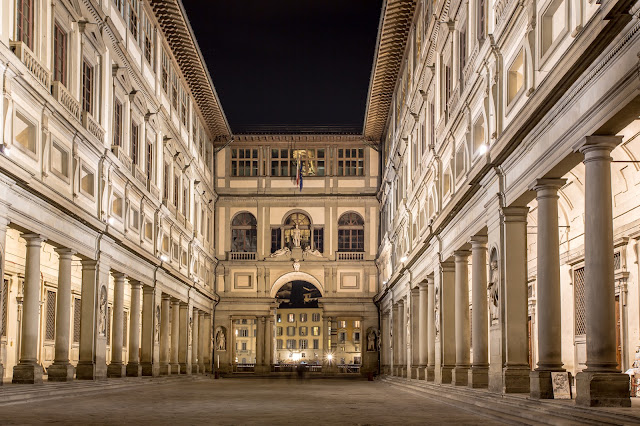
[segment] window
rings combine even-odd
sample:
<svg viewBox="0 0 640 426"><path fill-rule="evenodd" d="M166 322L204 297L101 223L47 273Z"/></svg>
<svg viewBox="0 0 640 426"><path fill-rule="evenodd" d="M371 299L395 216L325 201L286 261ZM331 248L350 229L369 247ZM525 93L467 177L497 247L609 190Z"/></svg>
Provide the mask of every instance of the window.
<svg viewBox="0 0 640 426"><path fill-rule="evenodd" d="M554 0L542 14L541 23L541 52L543 56L550 51L555 42L559 40L565 35L567 28L568 8L567 10L568 2L565 0Z"/></svg>
<svg viewBox="0 0 640 426"><path fill-rule="evenodd" d="M361 216L353 211L342 215L338 222L338 251L364 251L364 222Z"/></svg>
<svg viewBox="0 0 640 426"><path fill-rule="evenodd" d="M17 40L25 43L29 48L33 50L33 27L34 19L33 0L16 0L16 26L17 32L16 36Z"/></svg>
<svg viewBox="0 0 640 426"><path fill-rule="evenodd" d="M16 143L30 152L35 154L37 149L36 134L36 124L21 112L16 110L14 125L14 136Z"/></svg>
<svg viewBox="0 0 640 426"><path fill-rule="evenodd" d="M95 194L94 175L93 171L84 166L81 169L80 190L89 196L93 198Z"/></svg>
<svg viewBox="0 0 640 426"><path fill-rule="evenodd" d="M239 337L248 337L248 329L244 328L239 330Z"/></svg>
<svg viewBox="0 0 640 426"><path fill-rule="evenodd" d="M173 204L177 209L179 205L179 186L180 178L177 172L174 171L174 181L173 196L174 200Z"/></svg>
<svg viewBox="0 0 640 426"><path fill-rule="evenodd" d="M145 58L149 64L153 66L153 27L151 22L145 11L143 9L142 14L143 23L142 28L142 37L143 49Z"/></svg>
<svg viewBox="0 0 640 426"><path fill-rule="evenodd" d="M277 314L276 321L277 323L281 323L282 321L281 314Z"/></svg>
<svg viewBox="0 0 640 426"><path fill-rule="evenodd" d="M482 114L476 121L473 127L473 144L474 152L473 150L474 155L480 154L480 149L484 144L484 124Z"/></svg>
<svg viewBox="0 0 640 426"><path fill-rule="evenodd" d="M181 109L180 113L182 124L186 126L188 121L188 94L184 87L180 87L181 103Z"/></svg>
<svg viewBox="0 0 640 426"><path fill-rule="evenodd" d="M466 23L465 23L462 28L459 35L459 79L462 90L464 83L464 68L466 67L467 55L467 46Z"/></svg>
<svg viewBox="0 0 640 426"><path fill-rule="evenodd" d="M0 302L2 305L2 318L0 318L0 337L6 337L7 333L8 303L8 298L9 284L8 280L4 279L3 282L3 289L1 294L2 298Z"/></svg>
<svg viewBox="0 0 640 426"><path fill-rule="evenodd" d="M452 80L451 63L449 62L444 68L444 83L445 81L444 88L445 92L444 96L445 100L443 106L445 110L445 114L448 119L449 113L450 112L448 109L451 96L452 86Z"/></svg>
<svg viewBox="0 0 640 426"><path fill-rule="evenodd" d="M364 148L342 149L338 149L338 176L364 176Z"/></svg>
<svg viewBox="0 0 640 426"><path fill-rule="evenodd" d="M287 342L287 349L296 349L296 340L292 339L288 339Z"/></svg>
<svg viewBox="0 0 640 426"><path fill-rule="evenodd" d="M93 68L89 62L85 59L83 59L82 73L83 77L82 96L82 106L83 110L92 115L93 84L94 78L93 72L94 72Z"/></svg>
<svg viewBox="0 0 640 426"><path fill-rule="evenodd" d="M319 339L313 339L313 349L319 349Z"/></svg>
<svg viewBox="0 0 640 426"><path fill-rule="evenodd" d="M170 167L169 163L164 162L163 183L163 199L168 201L169 197L169 191Z"/></svg>
<svg viewBox="0 0 640 426"><path fill-rule="evenodd" d="M465 170L465 155L464 146L460 146L457 152L456 151L455 162L455 171L456 181L457 183L459 178L460 179Z"/></svg>
<svg viewBox="0 0 640 426"><path fill-rule="evenodd" d="M574 289L575 317L575 335L577 336L586 335L586 315L585 292L585 267L581 267L574 270L574 281L573 285Z"/></svg>
<svg viewBox="0 0 640 426"><path fill-rule="evenodd" d="M123 117L123 107L121 102L117 98L114 102L114 133L113 146L121 146L122 142Z"/></svg>
<svg viewBox="0 0 640 426"><path fill-rule="evenodd" d="M231 252L257 252L257 219L250 213L244 212L236 215L233 220L231 225L232 231Z"/></svg>
<svg viewBox="0 0 640 426"><path fill-rule="evenodd" d="M485 40L486 36L486 0L478 0L477 5L477 40L481 43Z"/></svg>
<svg viewBox="0 0 640 426"><path fill-rule="evenodd" d="M139 159L139 125L132 120L131 129L131 154L130 152L132 162L134 165L138 165Z"/></svg>
<svg viewBox="0 0 640 426"><path fill-rule="evenodd" d="M74 298L73 321L73 343L79 343L80 337L81 311L81 298ZM126 332L125 335L126 337Z"/></svg>
<svg viewBox="0 0 640 426"><path fill-rule="evenodd" d="M340 321L338 321L338 327L341 328L346 328L346 321L342 320Z"/></svg>
<svg viewBox="0 0 640 426"><path fill-rule="evenodd" d="M289 315L288 313L288 322L291 323L295 322L295 315L294 313L290 313Z"/></svg>
<svg viewBox="0 0 640 426"><path fill-rule="evenodd" d="M183 215L187 218L189 217L189 183L187 179L184 180L182 199L182 211Z"/></svg>
<svg viewBox="0 0 640 426"><path fill-rule="evenodd" d="M354 320L353 324L354 328L360 328L361 322L358 320Z"/></svg>
<svg viewBox="0 0 640 426"><path fill-rule="evenodd" d="M283 327L279 326L276 329L276 335L278 336L282 336L283 334Z"/></svg>
<svg viewBox="0 0 640 426"><path fill-rule="evenodd" d="M246 342L242 342L242 350L245 351L247 350L247 344ZM244 363L244 360L243 361Z"/></svg>
<svg viewBox="0 0 640 426"><path fill-rule="evenodd" d="M300 322L307 322L307 318L308 318L306 313L301 313L300 316Z"/></svg>
<svg viewBox="0 0 640 426"><path fill-rule="evenodd" d="M148 180L152 182L153 172L153 145L152 141L148 140L147 139L146 146L146 175Z"/></svg>
<svg viewBox="0 0 640 426"><path fill-rule="evenodd" d="M112 207L112 215L113 215L121 219L123 218L124 214L124 205L123 198L119 195L114 192L113 196Z"/></svg>
<svg viewBox="0 0 640 426"><path fill-rule="evenodd" d="M308 340L306 339L301 339L299 342L300 346L299 349L308 349Z"/></svg>
<svg viewBox="0 0 640 426"><path fill-rule="evenodd" d="M300 327L299 328L299 335L302 336L307 336L308 334L308 327L304 326Z"/></svg>
<svg viewBox="0 0 640 426"><path fill-rule="evenodd" d="M281 248L281 228L272 228L271 231L271 253L275 252Z"/></svg>
<svg viewBox="0 0 640 426"><path fill-rule="evenodd" d="M231 149L231 176L258 176L258 149Z"/></svg>
<svg viewBox="0 0 640 426"><path fill-rule="evenodd" d="M129 23L129 30L133 36L135 40L138 40L138 0L127 0L128 5Z"/></svg>
<svg viewBox="0 0 640 426"><path fill-rule="evenodd" d="M324 251L323 242L323 228L314 228L313 231L313 245L314 249L320 251L318 252L322 252Z"/></svg>
<svg viewBox="0 0 640 426"><path fill-rule="evenodd" d="M443 184L442 182L443 187L442 192L444 196L448 195L451 191L451 174L449 170L448 169L444 172L443 177Z"/></svg>
<svg viewBox="0 0 640 426"><path fill-rule="evenodd" d="M67 34L59 24L58 22L55 22L54 29L53 62L53 79L60 82L66 86L67 60Z"/></svg>
<svg viewBox="0 0 640 426"><path fill-rule="evenodd" d="M51 164L51 170L53 173L66 180L69 178L69 157L70 159L69 151L61 145L54 141L53 140L51 148L50 160Z"/></svg>
<svg viewBox="0 0 640 426"><path fill-rule="evenodd" d="M55 340L55 323L56 317L55 313L56 305L56 292L51 290L46 290L46 312L45 335L45 340Z"/></svg>
<svg viewBox="0 0 640 426"><path fill-rule="evenodd" d="M339 332L338 335L338 339L339 343L345 343L346 341L346 332Z"/></svg>
<svg viewBox="0 0 640 426"><path fill-rule="evenodd" d="M311 335L314 336L319 336L320 334L320 327L318 326L315 326L311 327Z"/></svg>
<svg viewBox="0 0 640 426"><path fill-rule="evenodd" d="M353 342L355 343L359 343L360 341L360 337L361 333L359 331L355 331L353 334Z"/></svg>
<svg viewBox="0 0 640 426"><path fill-rule="evenodd" d="M324 176L325 172L325 154L324 149L297 149L295 150L291 150L292 154L291 169L290 168L291 176L295 176L300 163L301 163L302 176Z"/></svg>
<svg viewBox="0 0 640 426"><path fill-rule="evenodd" d="M164 49L162 49L161 73L161 82L162 88L167 95L169 92L169 85L170 65L170 61L168 56Z"/></svg>
<svg viewBox="0 0 640 426"><path fill-rule="evenodd" d="M520 93L524 85L524 52L522 48L513 61L508 71L507 82L507 105L514 101L515 99Z"/></svg>
<svg viewBox="0 0 640 426"><path fill-rule="evenodd" d="M128 332L128 315L127 311L125 311L123 317L123 349L127 347L128 338L127 340Z"/></svg>
<svg viewBox="0 0 640 426"><path fill-rule="evenodd" d="M290 171L290 167L289 149L272 149L271 156L271 176L295 176L295 171ZM295 167L292 162L291 167Z"/></svg>
<svg viewBox="0 0 640 426"><path fill-rule="evenodd" d="M312 322L319 322L320 320L320 313L312 313Z"/></svg>
<svg viewBox="0 0 640 426"><path fill-rule="evenodd" d="M279 349L283 349L283 340L281 339L277 339L277 347L275 348Z"/></svg>
<svg viewBox="0 0 640 426"><path fill-rule="evenodd" d="M135 230L139 230L140 216L139 211L135 208L131 207L130 210L130 224L131 228Z"/></svg>
<svg viewBox="0 0 640 426"><path fill-rule="evenodd" d="M173 109L177 111L178 107L178 76L176 72L172 70L171 81L171 101L173 108Z"/></svg>

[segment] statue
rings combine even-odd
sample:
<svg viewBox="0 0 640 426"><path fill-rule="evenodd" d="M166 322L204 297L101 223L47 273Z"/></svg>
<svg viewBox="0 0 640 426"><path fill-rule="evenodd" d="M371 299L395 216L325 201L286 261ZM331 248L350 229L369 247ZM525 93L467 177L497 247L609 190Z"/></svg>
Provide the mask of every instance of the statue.
<svg viewBox="0 0 640 426"><path fill-rule="evenodd" d="M215 339L216 341L216 349L220 351L225 351L226 349L226 338L224 329L221 327L219 327L216 333Z"/></svg>
<svg viewBox="0 0 640 426"><path fill-rule="evenodd" d="M377 333L375 329L370 329L367 335L367 351L375 352L377 350L377 346L379 345L376 344L377 338Z"/></svg>
<svg viewBox="0 0 640 426"><path fill-rule="evenodd" d="M304 253L314 256L318 257L322 257L322 253L319 251L315 249L311 249L311 247L309 246L307 246L304 251Z"/></svg>
<svg viewBox="0 0 640 426"><path fill-rule="evenodd" d="M159 305L156 305L155 315L156 319L155 323L154 342L159 342L160 328L161 314Z"/></svg>
<svg viewBox="0 0 640 426"><path fill-rule="evenodd" d="M437 286L434 286L434 309L435 313L434 314L435 318L434 323L435 321L435 333L436 337L439 336L440 330L440 318L439 289L439 285L435 285Z"/></svg>
<svg viewBox="0 0 640 426"><path fill-rule="evenodd" d="M489 303L489 307L490 317L491 321L498 320L500 316L499 299L498 265L498 263L495 259L495 253L492 253L492 259L490 263L490 281L487 288Z"/></svg>
<svg viewBox="0 0 640 426"><path fill-rule="evenodd" d="M187 337L187 341L190 342L192 341L193 325L193 317L189 316L188 333Z"/></svg>
<svg viewBox="0 0 640 426"><path fill-rule="evenodd" d="M296 247L300 247L301 241L301 232L298 226L298 224L296 224L294 229L292 231L292 236L293 246Z"/></svg>
<svg viewBox="0 0 640 426"><path fill-rule="evenodd" d="M99 317L98 330L101 335L106 335L106 320L107 294L105 287L101 285L99 296Z"/></svg>
<svg viewBox="0 0 640 426"><path fill-rule="evenodd" d="M271 258L278 257L286 254L290 254L291 252L289 248L288 247L284 247L275 251L275 252L270 255Z"/></svg>

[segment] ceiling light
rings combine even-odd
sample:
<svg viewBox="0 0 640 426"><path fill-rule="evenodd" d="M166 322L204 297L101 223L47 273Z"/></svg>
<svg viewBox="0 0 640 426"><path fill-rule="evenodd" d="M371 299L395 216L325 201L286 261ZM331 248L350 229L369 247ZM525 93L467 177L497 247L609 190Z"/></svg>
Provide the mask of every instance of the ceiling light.
<svg viewBox="0 0 640 426"><path fill-rule="evenodd" d="M160 259L162 262L166 262L170 259L167 258L169 257L164 254L163 253L160 257Z"/></svg>
<svg viewBox="0 0 640 426"><path fill-rule="evenodd" d="M478 149L478 153L481 155L485 154L488 150L488 146L486 144L482 144Z"/></svg>

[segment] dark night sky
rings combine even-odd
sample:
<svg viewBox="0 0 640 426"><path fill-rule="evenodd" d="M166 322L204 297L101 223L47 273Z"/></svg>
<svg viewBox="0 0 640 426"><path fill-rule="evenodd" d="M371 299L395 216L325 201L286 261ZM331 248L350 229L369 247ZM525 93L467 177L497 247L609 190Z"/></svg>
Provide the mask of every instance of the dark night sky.
<svg viewBox="0 0 640 426"><path fill-rule="evenodd" d="M325 126L335 125L353 127L360 132L362 128L382 1L375 0L183 0L184 5L228 120L234 133L250 127L264 125Z"/></svg>

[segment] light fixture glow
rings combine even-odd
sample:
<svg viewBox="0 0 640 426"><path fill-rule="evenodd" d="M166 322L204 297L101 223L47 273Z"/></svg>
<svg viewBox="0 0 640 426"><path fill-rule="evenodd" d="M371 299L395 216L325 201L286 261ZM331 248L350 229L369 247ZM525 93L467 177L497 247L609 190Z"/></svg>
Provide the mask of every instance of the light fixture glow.
<svg viewBox="0 0 640 426"><path fill-rule="evenodd" d="M299 361L301 358L301 354L299 353L293 353L292 356L292 360L295 361Z"/></svg>
<svg viewBox="0 0 640 426"><path fill-rule="evenodd" d="M400 259L401 260L399 261L403 263L407 261L407 256L404 256Z"/></svg>
<svg viewBox="0 0 640 426"><path fill-rule="evenodd" d="M109 217L108 220L108 224L113 226L115 222L115 219L113 217Z"/></svg>
<svg viewBox="0 0 640 426"><path fill-rule="evenodd" d="M478 149L478 153L481 155L485 154L488 150L488 146L486 144L482 144Z"/></svg>
<svg viewBox="0 0 640 426"><path fill-rule="evenodd" d="M10 156L11 152L11 147L10 147L6 145L5 144L3 148L3 152L6 156Z"/></svg>
<svg viewBox="0 0 640 426"><path fill-rule="evenodd" d="M328 354L327 357L327 358L330 362L333 358L333 355L332 354Z"/></svg>
<svg viewBox="0 0 640 426"><path fill-rule="evenodd" d="M167 256L164 254L163 253L160 257L160 260L163 262L167 262L169 260Z"/></svg>

